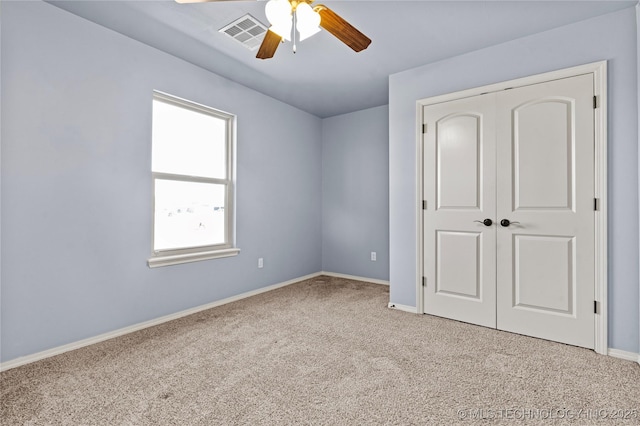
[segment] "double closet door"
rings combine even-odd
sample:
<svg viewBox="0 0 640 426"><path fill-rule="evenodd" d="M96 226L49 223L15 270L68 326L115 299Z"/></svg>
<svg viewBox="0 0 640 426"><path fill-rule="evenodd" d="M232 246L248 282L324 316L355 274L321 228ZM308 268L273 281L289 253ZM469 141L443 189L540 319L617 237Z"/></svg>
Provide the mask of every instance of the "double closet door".
<svg viewBox="0 0 640 426"><path fill-rule="evenodd" d="M594 349L594 219L594 145L593 74L577 76L428 106L423 108L423 185L425 205L423 211L424 273L426 280L423 292L425 313Z"/></svg>

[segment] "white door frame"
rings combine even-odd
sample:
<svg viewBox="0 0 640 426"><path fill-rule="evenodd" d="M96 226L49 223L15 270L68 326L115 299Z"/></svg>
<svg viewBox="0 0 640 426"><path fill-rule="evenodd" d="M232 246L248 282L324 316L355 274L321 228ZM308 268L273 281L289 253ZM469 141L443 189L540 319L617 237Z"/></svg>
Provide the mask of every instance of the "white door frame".
<svg viewBox="0 0 640 426"><path fill-rule="evenodd" d="M607 292L608 288L607 269L607 144L607 60L569 68L461 91L418 100L416 104L416 181L417 185L416 202L416 222L417 226L416 243L417 261L416 282L416 309L418 314L424 314L422 278L424 274L423 267L423 225L422 221L423 179L423 146L422 111L425 106L502 90L587 74L594 74L594 94L597 100L597 106L594 110L595 169L595 196L598 200L598 207L595 213L595 257L594 261L595 283L594 300L598 303L594 322L595 340L595 352L607 355L608 345L607 333L608 319Z"/></svg>

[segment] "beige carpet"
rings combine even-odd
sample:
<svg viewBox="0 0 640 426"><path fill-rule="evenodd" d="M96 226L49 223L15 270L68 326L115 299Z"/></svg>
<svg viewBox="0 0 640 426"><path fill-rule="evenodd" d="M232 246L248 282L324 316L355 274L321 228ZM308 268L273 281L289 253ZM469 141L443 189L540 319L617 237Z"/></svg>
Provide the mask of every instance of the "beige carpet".
<svg viewBox="0 0 640 426"><path fill-rule="evenodd" d="M514 424L640 424L640 367L634 363L596 354L588 350L428 316L420 316L388 309L388 287L334 278L320 277L2 373L0 399L0 420L3 425L35 424L103 425L328 424Z"/></svg>

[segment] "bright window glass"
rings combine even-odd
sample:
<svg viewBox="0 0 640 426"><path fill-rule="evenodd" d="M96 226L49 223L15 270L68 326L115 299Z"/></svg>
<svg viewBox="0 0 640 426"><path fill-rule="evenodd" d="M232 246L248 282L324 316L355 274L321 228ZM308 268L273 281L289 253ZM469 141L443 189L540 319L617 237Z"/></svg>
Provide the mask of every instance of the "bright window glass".
<svg viewBox="0 0 640 426"><path fill-rule="evenodd" d="M226 133L227 120L223 119L180 106L155 99L153 103L153 144L152 171L157 172L224 179L226 175Z"/></svg>
<svg viewBox="0 0 640 426"><path fill-rule="evenodd" d="M155 180L155 211L154 250L160 250L177 249L225 244L225 185L183 181L175 181L160 179Z"/></svg>

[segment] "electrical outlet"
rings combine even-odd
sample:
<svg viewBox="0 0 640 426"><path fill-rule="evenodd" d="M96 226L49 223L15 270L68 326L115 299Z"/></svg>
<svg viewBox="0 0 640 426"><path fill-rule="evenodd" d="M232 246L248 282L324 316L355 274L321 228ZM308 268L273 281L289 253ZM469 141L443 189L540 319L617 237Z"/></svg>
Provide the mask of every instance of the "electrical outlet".
<svg viewBox="0 0 640 426"><path fill-rule="evenodd" d="M375 261L377 260L377 256L376 252L371 252L371 261Z"/></svg>
<svg viewBox="0 0 640 426"><path fill-rule="evenodd" d="M264 265L263 258L259 258L258 261L258 268L263 268Z"/></svg>

